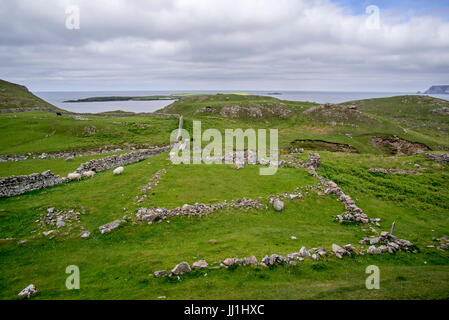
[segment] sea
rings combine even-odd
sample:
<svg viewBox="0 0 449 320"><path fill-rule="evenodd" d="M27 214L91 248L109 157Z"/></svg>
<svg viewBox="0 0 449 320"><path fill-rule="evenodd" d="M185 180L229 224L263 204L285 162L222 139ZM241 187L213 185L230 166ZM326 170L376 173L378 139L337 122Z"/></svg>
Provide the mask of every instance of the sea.
<svg viewBox="0 0 449 320"><path fill-rule="evenodd" d="M188 90L184 91L66 91L68 92L59 91L33 92L34 94L56 106L72 112L83 113L94 113L118 110L136 112L153 112L163 108L175 101L173 100L137 101L86 102L68 103L63 101L81 99L90 97L107 96L135 96L166 95L188 93L214 94L219 93L232 93L241 92L259 95L264 95L274 97L282 100L305 101L320 103L339 103L356 100L375 98L388 97L400 95L412 95L417 93L405 92L342 92L320 91L241 91L230 90L228 91L199 90ZM439 98L449 100L449 95L430 95Z"/></svg>

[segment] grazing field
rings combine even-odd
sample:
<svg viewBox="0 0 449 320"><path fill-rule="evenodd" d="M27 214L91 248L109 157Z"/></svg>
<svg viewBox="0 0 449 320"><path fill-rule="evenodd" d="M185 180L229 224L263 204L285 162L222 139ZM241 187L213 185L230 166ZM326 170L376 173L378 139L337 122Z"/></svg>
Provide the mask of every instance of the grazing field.
<svg viewBox="0 0 449 320"><path fill-rule="evenodd" d="M171 132L178 127L178 119L163 117L122 117L114 118L95 116L84 116L80 118L89 120L77 120L71 115L58 116L54 113L44 112L24 112L12 114L0 114L0 128L2 135L0 146L0 154L17 154L89 150L94 148L105 147L117 147L128 148L132 147L159 146L168 144Z"/></svg>
<svg viewBox="0 0 449 320"><path fill-rule="evenodd" d="M191 132L193 120L202 120L202 129L279 128L281 160L304 163L312 153L320 153L322 166L316 170L321 177L334 181L371 218L381 218L380 226L373 223L338 223L334 218L346 210L335 194L328 194L306 168L285 166L272 176L259 176L259 165L247 165L240 169L230 164L172 165L167 152L124 166L123 174L113 175L112 169L99 172L92 178L85 178L7 198L0 198L0 299L16 299L19 292L32 282L40 291L31 299L449 299L449 253L438 239L449 236L449 165L429 159L424 153L443 154L449 145L444 118L428 118L442 123L439 134L402 124L388 107L373 107L377 99L357 103L357 108L347 108L354 103L325 106L250 95L187 96L162 110L185 116L184 128ZM68 115L58 116L48 112L25 112L0 115L1 149L5 155L78 150L95 150L100 147L139 147L147 145L168 145L170 132L179 126L176 118L137 117L109 118L89 115L88 120L78 120ZM355 253L365 252L369 245L359 243L363 238L377 236L382 231L390 231L393 222L397 223L393 235L413 242L414 248L408 252L345 255L342 259L329 253L318 260L307 258L296 265L284 264L273 266L220 266L226 258L242 258L254 255L260 262L265 255L277 254L285 256L302 248L324 248L331 253L333 244L354 246ZM215 204L244 198L258 201L264 206L256 209L222 208L205 215L181 215L148 223L137 219L138 208L174 208L197 203ZM89 159L106 158L109 154L78 156L71 161L60 159L33 159L0 163L0 177L52 170L63 177ZM182 261L190 263L205 259L210 266L179 276L156 278L153 273L159 270L169 270ZM380 268L380 290L367 290L365 268L374 264ZM45 219L52 209L78 215L59 228ZM67 290L65 284L69 264L80 268L80 290ZM302 194L299 198L284 198L285 208L276 212L268 198L285 192ZM99 227L115 220L124 220L121 226L109 233L101 234ZM401 174L373 173L372 168L401 169ZM406 104L413 100L393 97L390 101ZM432 111L437 100L431 100L423 109ZM303 152L288 153L294 148L305 148ZM80 233L90 231L90 237L81 238Z"/></svg>

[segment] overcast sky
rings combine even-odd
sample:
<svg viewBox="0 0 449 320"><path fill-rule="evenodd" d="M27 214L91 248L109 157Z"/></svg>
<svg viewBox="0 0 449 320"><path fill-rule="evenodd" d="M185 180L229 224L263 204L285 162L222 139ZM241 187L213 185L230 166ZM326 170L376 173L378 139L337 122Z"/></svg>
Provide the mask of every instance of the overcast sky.
<svg viewBox="0 0 449 320"><path fill-rule="evenodd" d="M410 91L423 90L433 84L449 84L449 0L422 1L268 0L152 0L145 1L119 0L20 0L4 1L0 4L0 78L27 85L32 91L53 90L184 90L188 89L247 90L394 91ZM70 30L66 27L67 5L78 5L80 10L80 28ZM365 11L370 4L379 7L379 20L376 19L376 10Z"/></svg>

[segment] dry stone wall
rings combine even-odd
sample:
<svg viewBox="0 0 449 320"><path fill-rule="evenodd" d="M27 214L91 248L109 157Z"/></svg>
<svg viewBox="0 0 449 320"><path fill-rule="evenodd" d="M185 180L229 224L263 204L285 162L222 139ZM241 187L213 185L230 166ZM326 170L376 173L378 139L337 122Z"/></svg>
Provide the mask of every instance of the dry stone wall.
<svg viewBox="0 0 449 320"><path fill-rule="evenodd" d="M92 171L99 172L113 168L137 162L148 158L154 155L170 150L170 146L141 150L134 152L119 155L115 155L108 157L100 159L94 159L80 165L76 172L81 173L88 171Z"/></svg>
<svg viewBox="0 0 449 320"><path fill-rule="evenodd" d="M48 170L42 173L35 173L30 175L14 176L0 179L0 197L9 197L22 194L29 191L37 190L66 182L68 178L62 178ZM140 161L169 150L170 146L141 150L125 154L112 156L101 159L97 159L89 161L80 165L76 172L79 173L83 173L91 170L98 172L117 167Z"/></svg>
<svg viewBox="0 0 449 320"><path fill-rule="evenodd" d="M40 189L52 186L58 184L63 183L65 179L53 174L50 170L40 173L35 173L30 175L14 176L9 177L0 179L0 197L8 197L17 195L22 194L26 192Z"/></svg>

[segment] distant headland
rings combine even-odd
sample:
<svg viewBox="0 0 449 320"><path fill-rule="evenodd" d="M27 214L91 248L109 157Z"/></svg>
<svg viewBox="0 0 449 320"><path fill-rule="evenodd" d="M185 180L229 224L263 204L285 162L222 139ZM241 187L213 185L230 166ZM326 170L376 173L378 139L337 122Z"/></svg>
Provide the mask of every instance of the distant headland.
<svg viewBox="0 0 449 320"><path fill-rule="evenodd" d="M435 86L432 86L427 90L423 93L426 94L449 94L449 85L433 85Z"/></svg>

